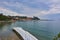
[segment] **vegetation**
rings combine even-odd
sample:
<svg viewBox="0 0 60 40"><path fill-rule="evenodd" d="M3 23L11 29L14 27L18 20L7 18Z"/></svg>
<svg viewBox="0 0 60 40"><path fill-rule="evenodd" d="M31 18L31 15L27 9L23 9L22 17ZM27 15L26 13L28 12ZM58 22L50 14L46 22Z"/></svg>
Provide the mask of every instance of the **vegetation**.
<svg viewBox="0 0 60 40"><path fill-rule="evenodd" d="M60 38L60 32L58 35L58 38Z"/></svg>
<svg viewBox="0 0 60 40"><path fill-rule="evenodd" d="M59 37L60 39L60 33L57 33L59 34L52 39L54 40L58 40Z"/></svg>
<svg viewBox="0 0 60 40"><path fill-rule="evenodd" d="M15 20L41 20L39 18L34 16L33 18L31 17L32 18L25 16L6 16L2 14L4 13L0 13L0 21L4 21Z"/></svg>
<svg viewBox="0 0 60 40"><path fill-rule="evenodd" d="M0 14L0 21L7 21L12 19L2 14Z"/></svg>
<svg viewBox="0 0 60 40"><path fill-rule="evenodd" d="M39 18L34 16L33 19L34 20L41 20Z"/></svg>

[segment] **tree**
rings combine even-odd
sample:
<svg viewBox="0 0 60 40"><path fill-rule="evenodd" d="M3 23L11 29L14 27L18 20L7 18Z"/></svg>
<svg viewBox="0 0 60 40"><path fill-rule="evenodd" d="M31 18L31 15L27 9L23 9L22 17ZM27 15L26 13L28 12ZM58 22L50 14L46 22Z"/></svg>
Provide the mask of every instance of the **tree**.
<svg viewBox="0 0 60 40"><path fill-rule="evenodd" d="M39 18L34 16L33 19L34 20L41 20Z"/></svg>
<svg viewBox="0 0 60 40"><path fill-rule="evenodd" d="M7 16L6 16L1 13L0 16L0 21L7 21L11 19Z"/></svg>

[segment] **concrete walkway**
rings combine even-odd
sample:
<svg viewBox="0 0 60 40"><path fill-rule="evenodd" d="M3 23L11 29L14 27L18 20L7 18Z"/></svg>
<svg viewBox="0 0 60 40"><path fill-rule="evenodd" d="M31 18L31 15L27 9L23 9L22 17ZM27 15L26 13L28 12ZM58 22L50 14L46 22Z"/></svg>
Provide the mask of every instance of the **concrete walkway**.
<svg viewBox="0 0 60 40"><path fill-rule="evenodd" d="M16 28L12 28L18 33L20 34L18 35L21 35L24 40L38 40L38 39L28 32L19 27L14 27Z"/></svg>

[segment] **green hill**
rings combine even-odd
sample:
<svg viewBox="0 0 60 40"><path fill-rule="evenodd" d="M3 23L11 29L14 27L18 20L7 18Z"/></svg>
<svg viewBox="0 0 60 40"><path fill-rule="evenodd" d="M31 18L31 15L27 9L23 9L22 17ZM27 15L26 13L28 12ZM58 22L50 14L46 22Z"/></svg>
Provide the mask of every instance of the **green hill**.
<svg viewBox="0 0 60 40"><path fill-rule="evenodd" d="M0 14L0 21L6 21L11 20L9 17L2 14Z"/></svg>

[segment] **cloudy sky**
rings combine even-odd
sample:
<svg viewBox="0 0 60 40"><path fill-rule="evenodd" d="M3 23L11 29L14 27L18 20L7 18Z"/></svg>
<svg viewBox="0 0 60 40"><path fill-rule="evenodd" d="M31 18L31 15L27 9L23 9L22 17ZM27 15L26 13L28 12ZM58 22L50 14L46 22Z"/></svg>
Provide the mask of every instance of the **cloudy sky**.
<svg viewBox="0 0 60 40"><path fill-rule="evenodd" d="M0 14L1 12L7 15L22 15L35 16L41 16L49 14L56 14L60 13L60 0L0 0Z"/></svg>

